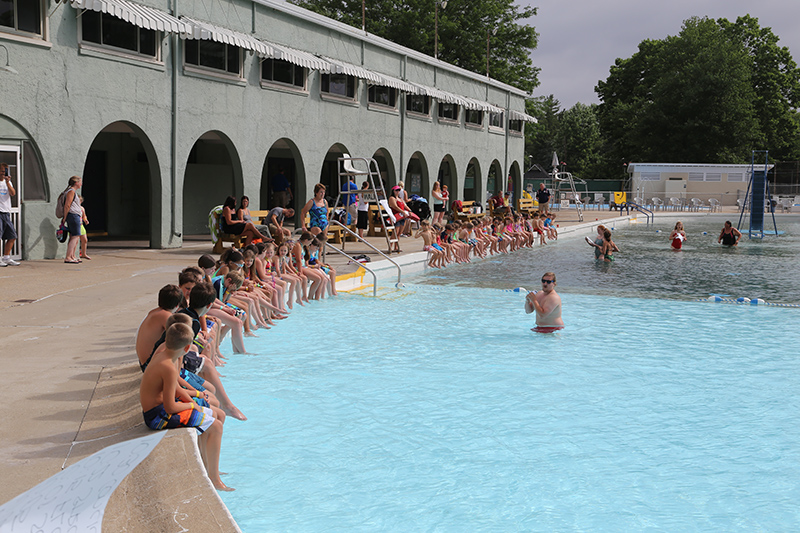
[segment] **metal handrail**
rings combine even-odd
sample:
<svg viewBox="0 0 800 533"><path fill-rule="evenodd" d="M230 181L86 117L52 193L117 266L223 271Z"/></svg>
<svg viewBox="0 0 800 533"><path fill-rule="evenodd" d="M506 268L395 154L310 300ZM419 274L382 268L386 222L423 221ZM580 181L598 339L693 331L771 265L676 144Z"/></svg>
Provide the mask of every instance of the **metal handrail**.
<svg viewBox="0 0 800 533"><path fill-rule="evenodd" d="M399 265L392 259L356 233L351 230L343 224L336 220L329 220L330 224L334 224L342 228L347 234L351 235L359 241L363 243L389 261L397 268L398 275L397 280L397 285L399 286L401 279L401 275L402 271ZM352 261L357 262L343 251L335 247L331 246L334 250L351 259ZM368 271L372 272L369 268L363 267ZM378 285L376 281L375 286Z"/></svg>
<svg viewBox="0 0 800 533"><path fill-rule="evenodd" d="M639 211L646 215L647 219L648 226L651 222L651 217L654 218L653 212L639 204L632 202L627 202L626 205L631 209Z"/></svg>
<svg viewBox="0 0 800 533"><path fill-rule="evenodd" d="M330 247L332 249L338 253L346 257L355 263L359 263L359 265L371 274L373 278L373 297L377 297L377 276L374 271L356 260L348 254L341 250L330 244L326 243L326 248Z"/></svg>

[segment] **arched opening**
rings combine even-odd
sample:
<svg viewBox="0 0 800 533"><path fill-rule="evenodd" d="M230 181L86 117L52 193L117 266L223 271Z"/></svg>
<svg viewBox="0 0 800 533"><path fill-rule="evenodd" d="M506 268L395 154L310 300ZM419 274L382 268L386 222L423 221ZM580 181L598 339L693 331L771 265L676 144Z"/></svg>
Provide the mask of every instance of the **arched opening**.
<svg viewBox="0 0 800 533"><path fill-rule="evenodd" d="M83 182L81 193L84 198L84 206L90 223L86 228L88 236L105 236L117 239L147 239L149 246L155 246L154 237L160 232L160 171L155 151L150 141L139 127L127 121L119 121L108 125L95 137L87 154L82 174Z"/></svg>
<svg viewBox="0 0 800 533"><path fill-rule="evenodd" d="M339 166L338 159L346 153L352 156L345 146L338 142L330 147L323 161L319 182L326 186L326 196L330 207L333 207L339 191ZM311 184L311 190L303 197L302 202L298 204L300 208L306 203L313 191L313 184Z"/></svg>
<svg viewBox="0 0 800 533"><path fill-rule="evenodd" d="M508 190L507 185L502 175L502 169L498 161L495 159L491 164L488 170L487 175L486 188L488 197L494 196L498 192L504 192Z"/></svg>
<svg viewBox="0 0 800 533"><path fill-rule="evenodd" d="M410 159L406 169L404 181L405 189L409 196L416 195L421 196L428 199L430 195L430 189L428 175L428 166L423 154L420 152L415 152Z"/></svg>
<svg viewBox="0 0 800 533"><path fill-rule="evenodd" d="M452 156L446 155L440 163L437 173L437 178L443 190L446 185L447 188L450 202L451 202L459 198L457 183L456 166Z"/></svg>
<svg viewBox="0 0 800 533"><path fill-rule="evenodd" d="M57 246L53 236L56 225L49 219L42 220L37 229L24 227L22 204L27 201L36 200L47 201L48 193L41 155L38 147L27 131L11 118L0 115L0 162L7 164L12 185L18 193L10 198L11 205L9 214L11 222L17 233L17 238L12 247L10 256L14 259L28 258L29 254L23 241L23 235L38 235L51 237L47 239L36 238L31 241L35 243L44 242L43 256L50 259L55 256Z"/></svg>
<svg viewBox="0 0 800 533"><path fill-rule="evenodd" d="M472 158L468 163L465 174L463 199L466 201L474 200L481 201L481 177L480 164L477 158Z"/></svg>
<svg viewBox="0 0 800 533"><path fill-rule="evenodd" d="M384 147L376 151L373 157L377 163L384 189L388 192L391 187L397 182L396 177L395 166L390 154ZM381 184L375 183L376 187L380 188ZM361 183L356 184L360 187Z"/></svg>
<svg viewBox="0 0 800 533"><path fill-rule="evenodd" d="M518 161L514 161L511 166L509 172L509 180L512 184L512 197L515 202L522 197L523 186L522 185L522 175Z"/></svg>
<svg viewBox="0 0 800 533"><path fill-rule="evenodd" d="M241 164L237 152L230 139L224 134L218 131L209 131L200 136L191 149L187 162L183 185L183 235L208 234L208 214L214 207L222 204L227 196L237 196L237 201L243 190Z"/></svg>
<svg viewBox="0 0 800 533"><path fill-rule="evenodd" d="M282 138L273 144L267 154L262 170L259 204L251 208L265 210L280 205L280 207L291 207L298 211L302 207L305 196L305 170L301 156L295 143L288 139ZM290 195L284 190L288 183Z"/></svg>

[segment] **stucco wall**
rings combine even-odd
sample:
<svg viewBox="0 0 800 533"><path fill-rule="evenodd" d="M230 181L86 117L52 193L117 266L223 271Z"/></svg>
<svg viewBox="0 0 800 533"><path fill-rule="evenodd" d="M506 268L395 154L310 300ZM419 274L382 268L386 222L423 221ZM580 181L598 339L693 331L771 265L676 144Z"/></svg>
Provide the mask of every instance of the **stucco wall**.
<svg viewBox="0 0 800 533"><path fill-rule="evenodd" d="M184 72L181 39L167 34L161 41L161 62L156 64L124 58L101 51L82 50L79 44L78 11L66 5L49 2L49 33L44 41L9 39L0 31L0 42L9 49L10 61L19 74L0 72L3 96L0 100L0 113L24 130L41 153L49 193L47 201L23 202L23 255L30 259L62 257L66 246L55 243L53 203L71 175L82 174L89 150L102 130L117 122L125 123L142 144L148 160L117 171L120 165L110 165L108 180L110 209L122 209L126 220L137 217L137 202L149 203L150 220L136 225L149 228L151 247L179 247L182 234L206 231L203 222L210 208L222 202L221 191L236 195L247 194L258 208L260 198L266 157L274 142L287 138L296 148L302 181L294 189L309 192L318 180L325 156L333 144L342 144L352 156L369 157L384 148L394 166L390 173L403 180L411 155L421 152L431 183L444 157L453 158L457 185L454 197L461 197L466 165L475 157L482 172L479 199L485 201L485 175L495 158L506 173L515 160L522 164L524 138L490 132L486 126L478 130L464 127L463 115L457 126L440 124L434 103L428 120L413 119L404 114L404 94L399 92L397 111L378 111L368 107L366 82L359 81L357 102L349 105L320 98L320 72L309 71L306 94L260 87L260 57L245 53L243 80L233 81ZM524 109L523 98L466 76L445 70L336 30L248 0L224 0L220 2L193 2L177 1L178 13L264 39L361 65L369 69L441 89L515 109ZM231 161L222 186L201 180L184 193L190 151L199 138L210 133L224 143ZM150 174L149 186L138 189L120 186L122 173L142 173L141 164ZM173 3L166 0L138 1L167 12ZM129 233L133 222L123 223L120 217L113 226L114 233ZM175 145L173 153L173 110L176 117ZM198 173L213 179L211 168ZM0 144L11 138L0 131ZM177 70L173 72L173 54L177 54Z"/></svg>

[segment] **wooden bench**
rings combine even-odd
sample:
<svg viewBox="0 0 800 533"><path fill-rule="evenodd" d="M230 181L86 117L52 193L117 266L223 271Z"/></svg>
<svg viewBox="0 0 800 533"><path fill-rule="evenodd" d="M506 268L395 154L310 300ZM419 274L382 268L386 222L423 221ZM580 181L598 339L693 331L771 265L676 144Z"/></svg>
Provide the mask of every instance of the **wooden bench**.
<svg viewBox="0 0 800 533"><path fill-rule="evenodd" d="M533 199L518 199L517 204L517 212L530 215L537 210Z"/></svg>
<svg viewBox="0 0 800 533"><path fill-rule="evenodd" d="M472 213L471 211L475 205L475 201L462 201L462 211L453 213L455 219L462 221L469 221L483 217L486 213Z"/></svg>
<svg viewBox="0 0 800 533"><path fill-rule="evenodd" d="M237 235L224 233L220 233L218 239L213 248L213 253L217 254L221 254L224 248L223 243L228 242L232 243L233 246L240 249L242 246L244 239L241 235ZM259 224L260 220L268 215L269 210L251 210L250 213L255 224ZM219 228L219 217L217 217L217 224ZM263 225L267 225L266 223L262 223Z"/></svg>

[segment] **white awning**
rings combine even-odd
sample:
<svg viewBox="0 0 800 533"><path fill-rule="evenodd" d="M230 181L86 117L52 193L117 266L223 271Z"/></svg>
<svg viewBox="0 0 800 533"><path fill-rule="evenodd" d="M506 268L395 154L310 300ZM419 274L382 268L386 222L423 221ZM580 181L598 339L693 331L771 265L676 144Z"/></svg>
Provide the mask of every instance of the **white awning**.
<svg viewBox="0 0 800 533"><path fill-rule="evenodd" d="M274 57L274 51L271 46L249 35L224 28L205 22L200 21L187 17L181 17L181 20L189 23L189 30L181 34L181 39L209 40L234 46L253 51L262 57Z"/></svg>
<svg viewBox="0 0 800 533"><path fill-rule="evenodd" d="M331 64L327 61L313 54L282 45L279 45L266 42L267 45L273 48L272 58L283 60L296 65L326 73L331 72Z"/></svg>
<svg viewBox="0 0 800 533"><path fill-rule="evenodd" d="M184 33L189 31L189 25L175 17L157 9L139 4L126 0L56 0L71 4L72 8L83 9L105 13L144 29L161 31L168 33Z"/></svg>
<svg viewBox="0 0 800 533"><path fill-rule="evenodd" d="M426 86L411 82L418 90L416 94L420 94L432 97L441 102L455 104L465 107L469 104L465 98L454 94L431 87Z"/></svg>
<svg viewBox="0 0 800 533"><path fill-rule="evenodd" d="M394 77L383 74L379 74L383 81L377 85L381 85L403 91L407 93L413 94L417 94L417 88L410 83Z"/></svg>
<svg viewBox="0 0 800 533"><path fill-rule="evenodd" d="M382 79L381 75L358 66L338 60L327 57L322 58L331 63L331 73L340 74L344 74L368 81L380 86Z"/></svg>
<svg viewBox="0 0 800 533"><path fill-rule="evenodd" d="M514 111L509 112L510 118L509 116L510 120L521 120L525 122L538 123L538 120L534 117L522 112Z"/></svg>

